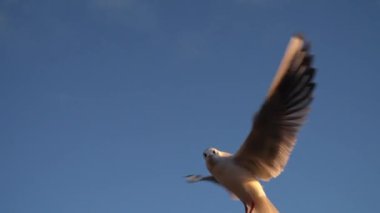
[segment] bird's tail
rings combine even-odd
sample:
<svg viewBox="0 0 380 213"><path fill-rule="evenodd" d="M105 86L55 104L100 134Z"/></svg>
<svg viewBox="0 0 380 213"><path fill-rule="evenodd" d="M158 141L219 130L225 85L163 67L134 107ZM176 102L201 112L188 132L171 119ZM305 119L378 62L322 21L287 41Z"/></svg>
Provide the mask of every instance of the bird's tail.
<svg viewBox="0 0 380 213"><path fill-rule="evenodd" d="M277 209L270 200L265 196L263 196L258 199L255 200L255 205L254 212L257 213L279 213L279 211Z"/></svg>

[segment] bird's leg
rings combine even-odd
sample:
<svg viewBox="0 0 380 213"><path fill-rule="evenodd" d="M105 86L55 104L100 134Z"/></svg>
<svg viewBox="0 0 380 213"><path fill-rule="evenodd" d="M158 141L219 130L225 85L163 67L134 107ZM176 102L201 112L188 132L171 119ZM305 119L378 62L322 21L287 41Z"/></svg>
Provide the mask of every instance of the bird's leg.
<svg viewBox="0 0 380 213"><path fill-rule="evenodd" d="M246 204L244 202L243 204L245 209L245 213L248 213L248 208Z"/></svg>
<svg viewBox="0 0 380 213"><path fill-rule="evenodd" d="M252 200L250 207L249 208L249 212L247 206L248 205L245 205L246 211L246 213L253 213L253 212L255 205L253 201Z"/></svg>
<svg viewBox="0 0 380 213"><path fill-rule="evenodd" d="M253 213L253 212L255 205L253 201L252 200L251 205L247 205L246 203L242 202L244 206L245 210L245 213Z"/></svg>

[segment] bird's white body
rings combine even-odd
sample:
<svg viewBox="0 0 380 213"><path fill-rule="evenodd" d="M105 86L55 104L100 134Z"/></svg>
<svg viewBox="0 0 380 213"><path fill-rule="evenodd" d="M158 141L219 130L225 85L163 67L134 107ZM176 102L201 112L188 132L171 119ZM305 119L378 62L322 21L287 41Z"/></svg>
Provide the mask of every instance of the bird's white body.
<svg viewBox="0 0 380 213"><path fill-rule="evenodd" d="M204 153L208 153L206 158L206 165L209 171L212 175L217 180L219 184L226 188L232 195L240 200L245 204L246 204L246 208L251 209L255 208L255 213L273 213L278 212L277 210L269 200L266 196L262 186L256 177L249 171L235 163L233 159L233 155L225 152L220 151L214 148L210 148ZM247 212L251 212L250 210Z"/></svg>
<svg viewBox="0 0 380 213"><path fill-rule="evenodd" d="M252 200L252 198L256 198L266 196L263 190L261 185L256 178L255 178L247 171L245 169L238 166L232 161L231 157L221 157L212 160L216 162L212 168L208 167L210 172L216 179L219 183L241 200L246 203L250 203ZM239 174L237 175L230 175L232 174Z"/></svg>

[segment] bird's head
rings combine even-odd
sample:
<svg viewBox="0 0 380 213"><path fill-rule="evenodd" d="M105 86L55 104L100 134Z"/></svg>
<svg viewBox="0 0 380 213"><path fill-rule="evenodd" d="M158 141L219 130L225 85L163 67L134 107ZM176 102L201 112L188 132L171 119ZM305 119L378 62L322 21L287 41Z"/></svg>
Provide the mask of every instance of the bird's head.
<svg viewBox="0 0 380 213"><path fill-rule="evenodd" d="M212 147L207 149L203 152L203 156L206 161L210 159L214 159L220 156L220 151L215 148Z"/></svg>

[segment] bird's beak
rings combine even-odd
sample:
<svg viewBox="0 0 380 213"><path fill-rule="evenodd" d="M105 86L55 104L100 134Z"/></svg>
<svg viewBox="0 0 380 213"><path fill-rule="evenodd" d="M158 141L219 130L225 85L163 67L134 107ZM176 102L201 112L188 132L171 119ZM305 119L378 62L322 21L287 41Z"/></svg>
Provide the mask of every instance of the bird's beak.
<svg viewBox="0 0 380 213"><path fill-rule="evenodd" d="M203 153L204 160L205 159L206 159L210 156L206 153Z"/></svg>

